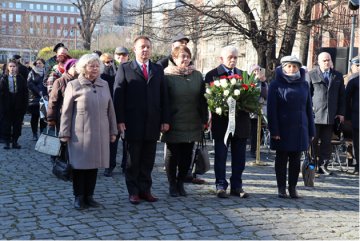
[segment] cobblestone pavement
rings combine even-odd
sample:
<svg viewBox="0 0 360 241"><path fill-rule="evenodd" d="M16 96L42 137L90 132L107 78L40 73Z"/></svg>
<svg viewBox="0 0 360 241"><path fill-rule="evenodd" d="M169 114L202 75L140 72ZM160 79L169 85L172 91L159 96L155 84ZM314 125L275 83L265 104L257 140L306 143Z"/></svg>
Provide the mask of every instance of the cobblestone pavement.
<svg viewBox="0 0 360 241"><path fill-rule="evenodd" d="M127 193L123 175L120 171L121 150L119 151L118 164L114 177L103 177L103 170L99 170L98 180L95 192L95 199L101 202L105 207L77 211L73 209L72 183L56 179L51 173L51 163L49 157L34 151L35 142L31 140L31 132L28 121L25 123L22 136L19 141L23 148L19 150L0 150L0 239L115 239L185 239L270 240L277 239L282 240L325 239L330 240L359 239L359 178L343 172L336 172L337 175L317 178L314 188L305 187L300 178L298 190L302 199L279 199L277 193L272 156L266 161L270 166L248 166L253 159L249 158L243 177L244 189L252 195L247 199L232 197L225 199L216 198L214 191L214 174L213 169L201 177L208 182L204 185L187 184L188 197L171 198L168 194L168 187L163 166L163 145L159 142L156 162L153 173L153 192L161 199L155 203L142 203L136 206L130 204L127 199Z"/></svg>

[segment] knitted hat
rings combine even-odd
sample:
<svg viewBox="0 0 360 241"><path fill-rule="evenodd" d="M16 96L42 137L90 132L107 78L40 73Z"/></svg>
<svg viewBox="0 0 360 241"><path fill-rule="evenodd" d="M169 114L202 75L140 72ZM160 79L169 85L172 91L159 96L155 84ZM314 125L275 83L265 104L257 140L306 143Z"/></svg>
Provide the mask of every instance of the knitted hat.
<svg viewBox="0 0 360 241"><path fill-rule="evenodd" d="M67 72L73 65L75 65L78 60L76 59L69 59L65 62L64 66L64 70Z"/></svg>

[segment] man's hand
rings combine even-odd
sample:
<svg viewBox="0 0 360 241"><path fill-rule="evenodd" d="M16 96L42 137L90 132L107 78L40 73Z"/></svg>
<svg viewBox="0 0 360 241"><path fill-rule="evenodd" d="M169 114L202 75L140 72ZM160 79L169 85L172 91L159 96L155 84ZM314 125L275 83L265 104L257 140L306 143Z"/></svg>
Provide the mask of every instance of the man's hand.
<svg viewBox="0 0 360 241"><path fill-rule="evenodd" d="M339 118L340 123L343 123L344 121L344 116L342 115L336 115L336 118Z"/></svg>
<svg viewBox="0 0 360 241"><path fill-rule="evenodd" d="M161 132L164 133L168 131L170 127L169 124L165 123L163 124L161 124Z"/></svg>
<svg viewBox="0 0 360 241"><path fill-rule="evenodd" d="M113 143L116 141L116 135L110 135L110 142Z"/></svg>

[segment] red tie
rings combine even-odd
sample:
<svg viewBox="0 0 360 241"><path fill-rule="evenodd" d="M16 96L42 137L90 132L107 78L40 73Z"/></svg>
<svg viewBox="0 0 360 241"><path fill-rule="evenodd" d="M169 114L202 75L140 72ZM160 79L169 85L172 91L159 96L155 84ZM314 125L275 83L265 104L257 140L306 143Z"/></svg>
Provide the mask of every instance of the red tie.
<svg viewBox="0 0 360 241"><path fill-rule="evenodd" d="M142 66L143 74L146 80L148 80L148 77L147 66L144 62Z"/></svg>

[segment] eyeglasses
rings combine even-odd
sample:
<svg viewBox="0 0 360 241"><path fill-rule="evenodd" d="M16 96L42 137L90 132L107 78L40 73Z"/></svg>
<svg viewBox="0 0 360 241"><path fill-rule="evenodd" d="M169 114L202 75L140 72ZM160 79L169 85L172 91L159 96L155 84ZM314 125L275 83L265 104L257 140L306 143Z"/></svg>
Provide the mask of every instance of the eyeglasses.
<svg viewBox="0 0 360 241"><path fill-rule="evenodd" d="M113 62L113 60L108 61L104 62L104 63L109 64Z"/></svg>
<svg viewBox="0 0 360 241"><path fill-rule="evenodd" d="M36 62L35 64L37 65L42 64L44 63L40 62Z"/></svg>

